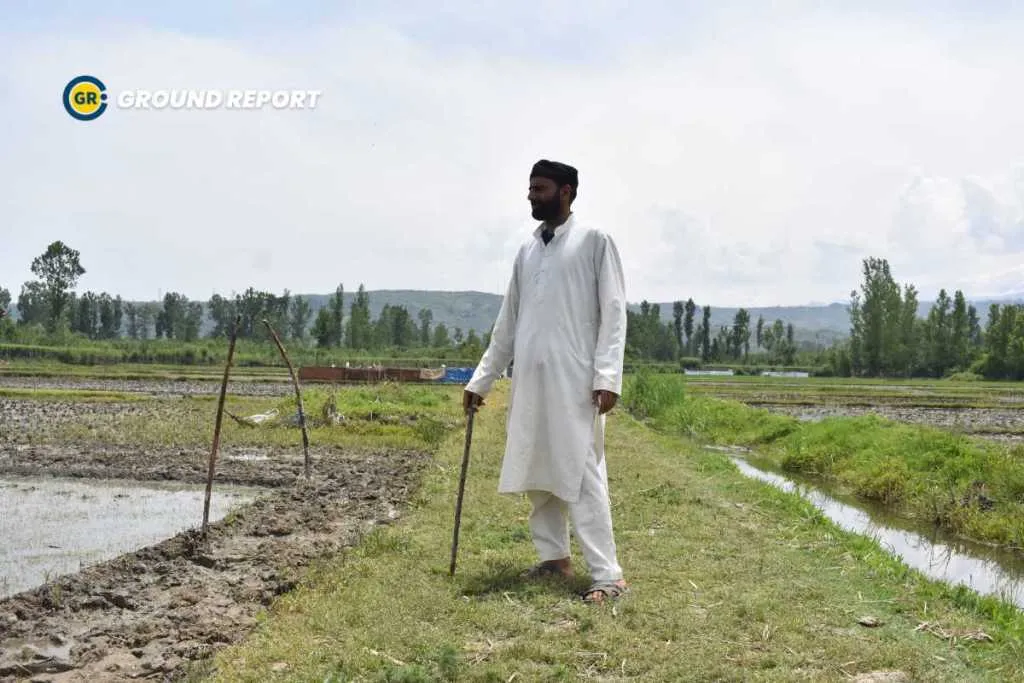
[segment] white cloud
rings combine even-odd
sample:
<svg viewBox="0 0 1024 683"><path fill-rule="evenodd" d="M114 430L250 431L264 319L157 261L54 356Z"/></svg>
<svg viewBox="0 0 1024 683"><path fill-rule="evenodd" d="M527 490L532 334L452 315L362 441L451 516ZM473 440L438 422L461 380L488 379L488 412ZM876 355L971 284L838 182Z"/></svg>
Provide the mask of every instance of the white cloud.
<svg viewBox="0 0 1024 683"><path fill-rule="evenodd" d="M926 176L914 178L901 196L893 243L900 255L900 261L893 264L917 282L931 290L960 288L977 295L996 296L1024 291L1024 279L1020 265L1024 241L1024 164L1006 173L992 175L986 178L970 177L958 178Z"/></svg>
<svg viewBox="0 0 1024 683"><path fill-rule="evenodd" d="M475 289L502 292L518 241L533 228L525 198L527 170L540 157L563 159L581 168L580 214L609 228L621 246L631 299L669 300L691 296L700 303L763 305L842 299L859 283L861 257L888 256L900 281L914 278L926 297L941 285L975 291L1011 286L1022 251L1024 131L1018 123L1024 103L1024 48L1017 39L1022 24L1011 17L973 18L971 24L791 10L772 16L734 9L673 19L665 7L625 16L610 2L581 19L552 6L537 19L509 9L488 20L467 10L423 25L388 13L259 40L217 39L128 23L72 36L40 32L12 37L0 82L4 125L15 132L0 163L6 217L0 231L0 284L14 291L30 276L27 264L55 238L79 248L88 272L80 286L141 298L176 289L196 298L253 287L329 292L341 281L346 287ZM109 112L91 124L72 121L58 104L63 83L82 70L101 76L110 88L313 88L325 91L318 109L310 112ZM444 43L445 31L478 30L490 43ZM648 41L629 38L644 21L653 33Z"/></svg>

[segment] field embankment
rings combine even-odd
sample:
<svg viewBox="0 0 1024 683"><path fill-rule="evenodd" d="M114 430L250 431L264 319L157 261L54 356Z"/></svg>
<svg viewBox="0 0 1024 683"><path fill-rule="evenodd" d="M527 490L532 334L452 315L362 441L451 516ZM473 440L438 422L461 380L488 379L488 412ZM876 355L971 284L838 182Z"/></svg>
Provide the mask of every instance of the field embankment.
<svg viewBox="0 0 1024 683"><path fill-rule="evenodd" d="M1004 681L1024 675L1024 615L1010 606L928 580L892 559L873 542L838 531L808 503L742 476L725 456L705 451L694 440L656 433L619 409L609 418L608 459L619 553L634 590L621 603L586 606L575 594L587 585L586 570L577 553L575 579L528 582L517 575L535 560L527 523L528 503L495 493L504 440L506 387L501 383L475 422L456 576L448 577L448 556L463 440L459 433L448 436L407 514L395 525L379 529L345 557L322 562L296 589L272 605L268 617L247 641L218 652L213 681L301 680L480 681L597 679L602 680Z"/></svg>
<svg viewBox="0 0 1024 683"><path fill-rule="evenodd" d="M900 514L939 526L973 539L1024 551L1024 448L974 439L969 434L926 425L899 422L870 413L852 417L830 417L812 421L749 406L740 386L720 392L732 398L708 396L710 392L678 377L644 375L632 379L631 409L650 418L655 426L670 433L685 434L709 443L755 447L759 453L776 461L784 469L816 477L856 495L884 503ZM801 394L833 395L858 388L839 386L832 392L809 386ZM979 393L978 389L966 390L973 400L1001 401L1011 397ZM899 397L901 389L872 389L877 397L890 390ZM934 387L920 386L921 394L936 392ZM764 384L749 384L763 392Z"/></svg>

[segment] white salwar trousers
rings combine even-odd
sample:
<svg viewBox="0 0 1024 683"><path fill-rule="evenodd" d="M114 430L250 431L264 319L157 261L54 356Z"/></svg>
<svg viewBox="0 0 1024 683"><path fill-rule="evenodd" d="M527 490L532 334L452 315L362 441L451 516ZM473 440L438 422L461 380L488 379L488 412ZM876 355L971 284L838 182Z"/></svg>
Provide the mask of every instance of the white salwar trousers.
<svg viewBox="0 0 1024 683"><path fill-rule="evenodd" d="M578 502L571 504L546 491L527 491L532 507L529 523L534 543L541 561L548 561L570 557L569 521L571 521L593 581L615 581L623 578L623 572L618 562L613 532L605 458L599 458L592 448L584 471Z"/></svg>

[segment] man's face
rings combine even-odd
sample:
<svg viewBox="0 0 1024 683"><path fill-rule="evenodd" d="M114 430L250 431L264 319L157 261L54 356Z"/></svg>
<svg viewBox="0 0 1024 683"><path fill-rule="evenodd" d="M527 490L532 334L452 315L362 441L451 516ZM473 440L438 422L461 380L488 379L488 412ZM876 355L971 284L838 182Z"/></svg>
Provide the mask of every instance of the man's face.
<svg viewBox="0 0 1024 683"><path fill-rule="evenodd" d="M559 188L552 179L535 177L530 179L528 198L532 207L532 217L537 220L552 220L558 217L561 211L561 200Z"/></svg>

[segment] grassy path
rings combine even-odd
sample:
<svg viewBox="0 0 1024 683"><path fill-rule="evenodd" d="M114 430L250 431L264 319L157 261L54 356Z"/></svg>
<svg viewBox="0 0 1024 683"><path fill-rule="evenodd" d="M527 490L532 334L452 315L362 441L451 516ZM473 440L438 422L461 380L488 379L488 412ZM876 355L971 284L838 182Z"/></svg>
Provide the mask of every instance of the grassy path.
<svg viewBox="0 0 1024 683"><path fill-rule="evenodd" d="M888 559L874 544L841 533L804 502L740 475L724 456L703 451L697 444L656 433L617 409L609 420L608 457L620 559L634 590L616 605L583 605L572 593L587 583L580 563L577 582L523 583L515 575L534 559L523 500L499 496L495 490L503 447L506 386L501 385L476 420L456 577L446 575L463 434L457 430L443 443L411 508L393 526L381 528L349 555L323 564L294 592L280 599L256 634L218 655L216 680L403 681L454 680L478 681L617 680L781 680L845 681L870 671L901 671L906 677L887 680L966 681L1024 679L1024 616L1015 610L931 583ZM880 626L859 625L861 617L873 617Z"/></svg>

